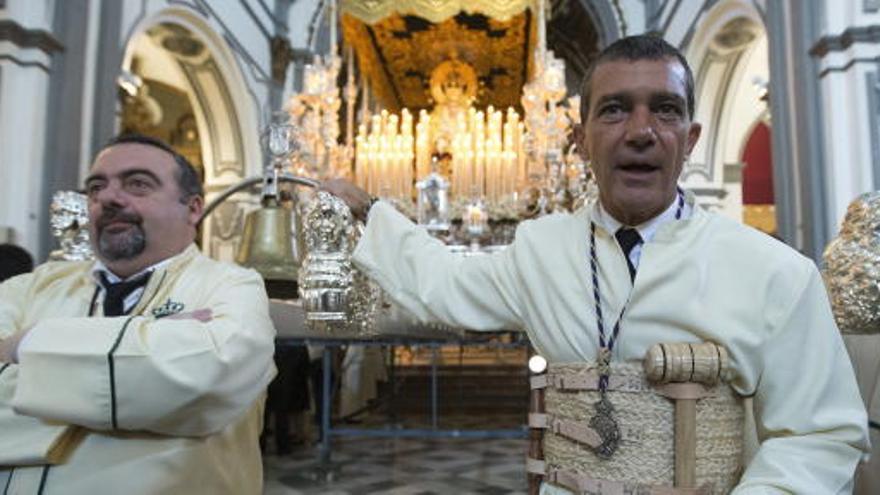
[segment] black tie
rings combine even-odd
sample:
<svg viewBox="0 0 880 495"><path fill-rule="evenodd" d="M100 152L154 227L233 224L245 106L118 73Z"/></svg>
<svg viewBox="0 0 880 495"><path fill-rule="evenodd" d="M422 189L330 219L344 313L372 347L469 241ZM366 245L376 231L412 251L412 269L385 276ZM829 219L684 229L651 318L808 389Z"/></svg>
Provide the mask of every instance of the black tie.
<svg viewBox="0 0 880 495"><path fill-rule="evenodd" d="M636 269L632 263L629 256L633 248L638 244L642 243L642 239L637 230L633 228L625 227L621 227L615 234L616 239L623 251L629 270L632 282L634 280Z"/></svg>
<svg viewBox="0 0 880 495"><path fill-rule="evenodd" d="M104 272L100 272L101 284L105 291L103 303L104 315L108 317L126 315L124 308L124 301L132 292L146 285L152 272L148 272L140 277L131 280L114 283L109 282Z"/></svg>

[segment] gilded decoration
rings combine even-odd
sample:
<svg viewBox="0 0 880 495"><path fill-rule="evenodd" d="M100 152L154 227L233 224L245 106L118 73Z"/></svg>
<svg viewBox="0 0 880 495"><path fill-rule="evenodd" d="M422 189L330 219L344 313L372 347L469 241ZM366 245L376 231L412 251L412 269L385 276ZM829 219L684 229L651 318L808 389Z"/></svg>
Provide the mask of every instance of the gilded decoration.
<svg viewBox="0 0 880 495"><path fill-rule="evenodd" d="M492 105L496 108L518 107L522 88L529 76L531 53L534 47L531 11L520 9L517 14L502 20L479 13L458 12L434 24L420 12L418 16L393 13L370 24L350 14L342 15L343 33L347 43L355 48L360 69L366 75L372 96L381 107L394 112L407 107L410 111L431 108L436 102L430 91L431 75L436 68L448 60L459 60L474 69L479 86L474 103L479 109Z"/></svg>
<svg viewBox="0 0 880 495"><path fill-rule="evenodd" d="M825 265L824 276L832 308L838 327L843 333L858 334L880 334L880 190L863 194L854 200L849 206L838 237L828 245L823 255Z"/></svg>
<svg viewBox="0 0 880 495"><path fill-rule="evenodd" d="M572 208L588 191L589 169L569 147L571 124L577 121L577 98L566 100L566 63L546 48L546 3L523 2L519 7L507 2L505 12L487 10L480 2L401 2L344 2L338 11L331 5L331 12L340 12L347 77L344 90L346 106L346 141L343 147L323 123L338 123L340 70L342 62L336 46L305 68L303 91L293 96L286 106L303 150L314 144L333 150L340 160L315 160L302 153L293 165L297 172L324 177L348 175L363 189L394 204L402 212L434 226L439 235L448 230L468 233L449 237L450 242L465 242L501 236L483 236L487 221L515 223L517 219ZM425 214L424 209L430 202L436 217ZM440 16L434 8L450 9ZM355 61L359 78L355 83Z"/></svg>
<svg viewBox="0 0 880 495"><path fill-rule="evenodd" d="M462 11L470 13L478 13L499 20L507 20L516 15L520 14L530 6L532 0L342 0L340 4L341 12L352 16L369 24L373 24L394 14L416 14L433 23L439 23L446 20Z"/></svg>

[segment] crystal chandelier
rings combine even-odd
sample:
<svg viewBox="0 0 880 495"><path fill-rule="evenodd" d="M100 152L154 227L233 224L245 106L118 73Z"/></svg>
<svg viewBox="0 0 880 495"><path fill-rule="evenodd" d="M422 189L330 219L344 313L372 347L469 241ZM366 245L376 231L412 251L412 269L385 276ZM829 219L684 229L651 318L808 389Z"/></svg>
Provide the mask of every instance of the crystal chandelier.
<svg viewBox="0 0 880 495"><path fill-rule="evenodd" d="M323 57L317 55L312 63L305 65L302 91L294 95L289 99L286 110L290 116L290 124L296 128L295 137L298 141L294 172L299 175L322 179L334 177L346 177L350 175L346 148L339 143L340 132L339 113L341 107L340 88L336 85L343 60L338 54L336 39L336 0L330 3L329 10L331 47L328 54Z"/></svg>
<svg viewBox="0 0 880 495"><path fill-rule="evenodd" d="M305 66L303 91L291 97L288 109L292 124L298 128L297 136L300 148L297 173L313 177L324 178L345 175L344 150L338 143L340 133L339 118L339 110L341 106L340 90L336 83L341 65L341 58L333 52L323 58L318 56L313 63Z"/></svg>

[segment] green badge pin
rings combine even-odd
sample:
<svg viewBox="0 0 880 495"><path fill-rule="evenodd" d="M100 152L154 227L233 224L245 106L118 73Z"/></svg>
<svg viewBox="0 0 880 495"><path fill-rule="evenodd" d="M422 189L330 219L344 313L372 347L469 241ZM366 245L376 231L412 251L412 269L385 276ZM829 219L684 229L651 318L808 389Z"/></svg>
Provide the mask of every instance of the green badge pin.
<svg viewBox="0 0 880 495"><path fill-rule="evenodd" d="M183 303L173 301L169 298L165 303L158 307L157 307L152 310L152 315L157 319L158 319L182 312L185 307Z"/></svg>

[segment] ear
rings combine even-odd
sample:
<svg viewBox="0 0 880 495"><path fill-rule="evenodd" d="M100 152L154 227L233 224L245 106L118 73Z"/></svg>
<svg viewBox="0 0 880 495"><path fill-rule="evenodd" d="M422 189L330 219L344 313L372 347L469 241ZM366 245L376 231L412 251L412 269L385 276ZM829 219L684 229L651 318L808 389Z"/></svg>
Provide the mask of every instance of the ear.
<svg viewBox="0 0 880 495"><path fill-rule="evenodd" d="M204 199L198 195L192 195L187 201L188 217L189 223L194 226L196 226L201 218L204 210Z"/></svg>
<svg viewBox="0 0 880 495"><path fill-rule="evenodd" d="M701 134L701 124L694 122L691 123L688 131L687 146L687 154L690 155L693 149L698 141Z"/></svg>
<svg viewBox="0 0 880 495"><path fill-rule="evenodd" d="M590 159L590 155L588 147L585 139L586 137L584 129L582 124L575 124L573 128L574 134L575 143L577 152L579 156L584 162L588 162Z"/></svg>

